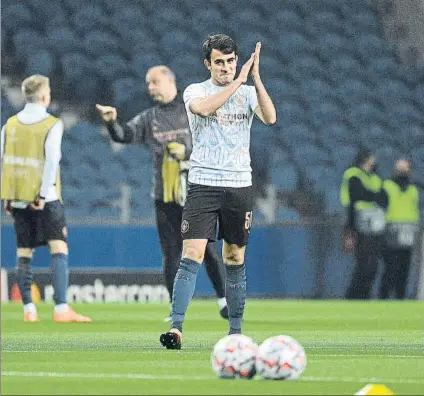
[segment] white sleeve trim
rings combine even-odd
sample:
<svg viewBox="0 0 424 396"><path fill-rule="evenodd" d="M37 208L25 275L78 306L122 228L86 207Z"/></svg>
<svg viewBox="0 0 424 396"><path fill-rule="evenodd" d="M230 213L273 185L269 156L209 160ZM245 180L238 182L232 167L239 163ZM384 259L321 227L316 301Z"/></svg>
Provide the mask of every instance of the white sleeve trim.
<svg viewBox="0 0 424 396"><path fill-rule="evenodd" d="M62 121L58 120L54 125L48 134L45 143L45 159L43 173L42 183L40 191L40 194L43 198L47 196L49 188L55 184L60 161L61 159L61 145L64 127Z"/></svg>

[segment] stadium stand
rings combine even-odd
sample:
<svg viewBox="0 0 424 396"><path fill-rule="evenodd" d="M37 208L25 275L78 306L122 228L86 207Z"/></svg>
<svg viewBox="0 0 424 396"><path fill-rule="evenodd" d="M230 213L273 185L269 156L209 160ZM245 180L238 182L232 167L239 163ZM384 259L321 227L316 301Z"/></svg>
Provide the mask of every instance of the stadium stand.
<svg viewBox="0 0 424 396"><path fill-rule="evenodd" d="M41 12L46 3L41 0L28 0L24 3L4 0L2 4L2 49L7 59L3 63L3 75L20 77L37 72L49 75L54 81L53 94L57 100L77 104L88 109L88 122L82 122L66 132L63 147L63 174L67 185L64 191L70 215L116 215L118 208L104 203L108 193L118 196L120 180L124 180L133 186L133 213L137 216L153 216L152 203L148 195L151 172L149 158L143 149L128 147L114 154L108 140L102 135L100 122L93 109L93 103L110 101L127 120L150 103L145 92L144 75L148 67L158 63L168 64L175 70L181 90L190 83L208 77L201 60L201 40L207 35L221 30L233 35L239 41L242 61L258 39L263 41L261 64L264 79L277 106L278 118L277 126L264 131L255 120L252 132L252 155L262 180L276 185L281 194L303 191L313 201L322 196L327 216L340 216L337 188L342 173L352 160L360 143L376 151L384 177L389 174L394 157L408 154L414 161L416 169L424 169L424 71L417 67L406 68L401 66L390 43L385 39L374 2L366 0L323 0L319 1L297 0L283 1L279 9L267 8L267 1L249 1L240 12L234 13L235 2L217 0L204 7L195 7L191 1L175 1L173 6L159 7L160 2L136 1L119 2L119 9L114 1L59 0L52 15ZM15 111L2 90L2 123ZM302 216L294 208L278 210L277 218L295 220ZM196 22L190 27L184 22L189 19ZM423 172L416 171L416 176L422 179ZM82 199L90 190L90 200Z"/></svg>

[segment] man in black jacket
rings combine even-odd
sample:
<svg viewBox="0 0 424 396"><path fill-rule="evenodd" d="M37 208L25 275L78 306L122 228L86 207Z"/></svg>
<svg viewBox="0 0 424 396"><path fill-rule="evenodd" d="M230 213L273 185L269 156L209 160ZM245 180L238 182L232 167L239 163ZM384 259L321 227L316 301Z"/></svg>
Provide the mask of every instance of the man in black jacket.
<svg viewBox="0 0 424 396"><path fill-rule="evenodd" d="M187 169L186 162L190 156L192 144L184 102L178 93L174 74L167 66L155 66L148 70L146 77L146 83L150 95L157 104L139 114L125 124L120 124L117 119L117 110L110 106L95 105L104 120L113 140L120 143L129 143L145 145L152 151L154 172L152 193L155 203L157 225L162 252L166 285L171 299L172 299L174 279L177 272L182 250L181 223L183 207L185 202ZM225 296L225 286L222 260L217 252L216 243L208 243L205 258L206 269L216 291L220 313L223 318L228 319L228 311Z"/></svg>

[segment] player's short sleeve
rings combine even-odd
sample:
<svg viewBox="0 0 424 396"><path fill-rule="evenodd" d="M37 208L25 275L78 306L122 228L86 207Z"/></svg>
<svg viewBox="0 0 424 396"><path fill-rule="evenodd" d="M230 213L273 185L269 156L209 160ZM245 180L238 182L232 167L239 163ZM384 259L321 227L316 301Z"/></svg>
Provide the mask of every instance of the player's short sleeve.
<svg viewBox="0 0 424 396"><path fill-rule="evenodd" d="M204 88L202 85L198 84L190 84L185 90L183 94L183 98L185 105L187 113L191 113L189 106L190 106L191 101L197 98L202 98L206 97L206 93Z"/></svg>
<svg viewBox="0 0 424 396"><path fill-rule="evenodd" d="M250 107L253 113L258 105L258 100L256 90L254 86L249 86L248 98Z"/></svg>

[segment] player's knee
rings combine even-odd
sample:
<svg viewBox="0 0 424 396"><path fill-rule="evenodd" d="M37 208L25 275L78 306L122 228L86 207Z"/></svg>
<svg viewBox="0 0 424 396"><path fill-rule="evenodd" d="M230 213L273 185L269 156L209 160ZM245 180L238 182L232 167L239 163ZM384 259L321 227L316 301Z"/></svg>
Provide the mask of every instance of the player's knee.
<svg viewBox="0 0 424 396"><path fill-rule="evenodd" d="M66 242L61 240L52 240L48 242L49 249L51 254L63 254L67 255L68 253L68 246Z"/></svg>
<svg viewBox="0 0 424 396"><path fill-rule="evenodd" d="M240 265L244 263L245 252L245 248L244 247L240 247L237 245L227 245L223 250L223 260L225 264L230 265Z"/></svg>
<svg viewBox="0 0 424 396"><path fill-rule="evenodd" d="M206 242L200 241L184 241L183 248L182 257L185 258L192 260L199 263L202 263L204 259L205 250L206 246Z"/></svg>
<svg viewBox="0 0 424 396"><path fill-rule="evenodd" d="M17 251L17 256L19 257L32 258L33 256L34 249L30 248L18 248Z"/></svg>

